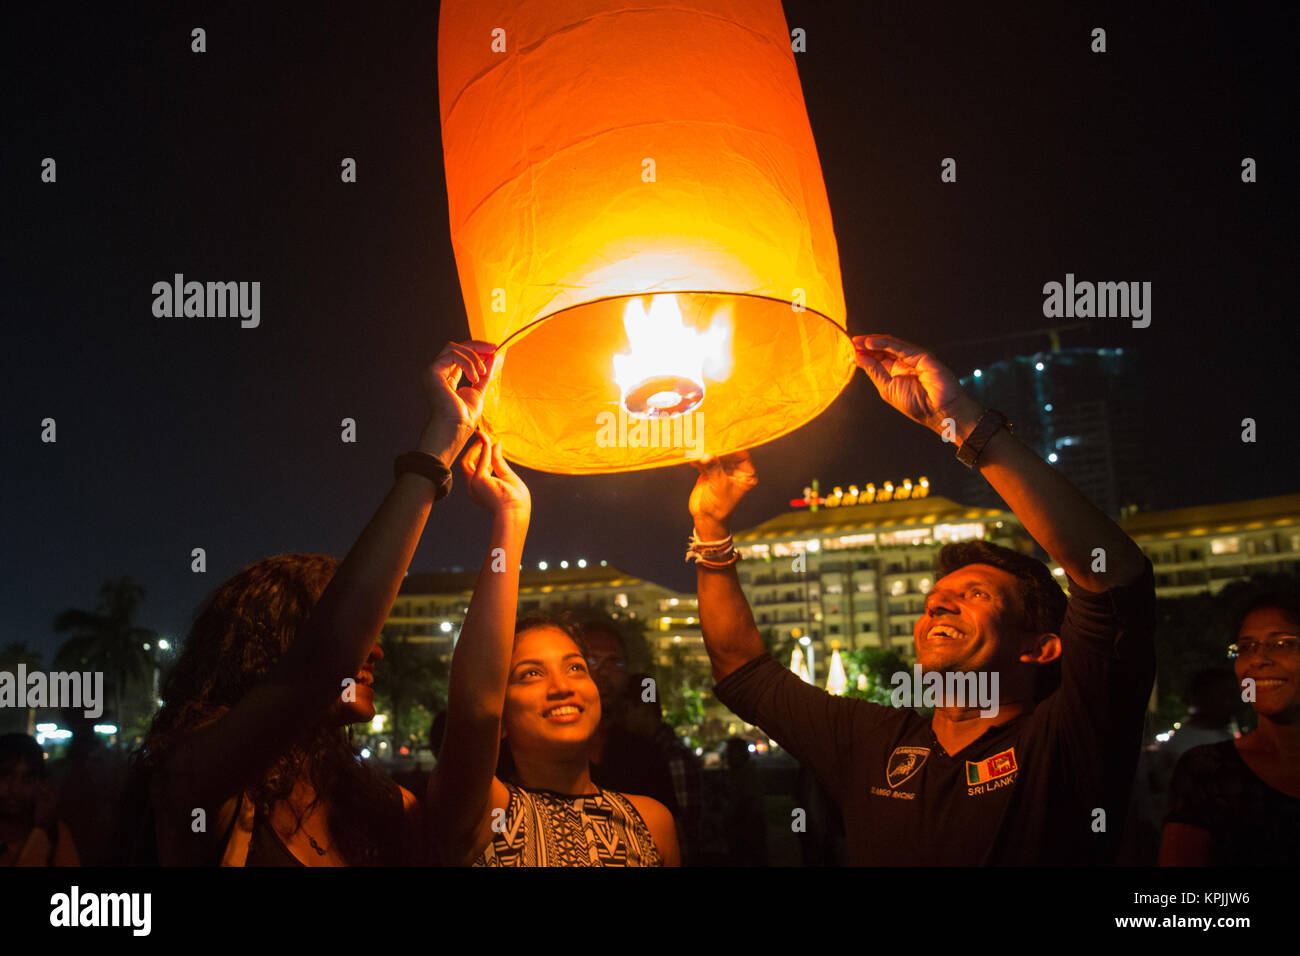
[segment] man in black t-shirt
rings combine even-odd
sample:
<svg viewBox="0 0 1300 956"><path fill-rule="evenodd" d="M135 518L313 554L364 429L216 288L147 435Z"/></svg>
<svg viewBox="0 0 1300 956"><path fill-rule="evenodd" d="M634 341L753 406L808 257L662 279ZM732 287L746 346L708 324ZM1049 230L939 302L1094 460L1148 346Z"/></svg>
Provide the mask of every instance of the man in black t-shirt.
<svg viewBox="0 0 1300 956"><path fill-rule="evenodd" d="M953 373L925 350L886 335L855 338L856 359L887 403L958 446L958 459L980 470L1037 542L1062 566L1070 586L1068 603L1041 562L987 542L966 542L940 551L939 574L914 633L918 664L924 675L979 675L997 701L944 698L928 723L912 710L835 697L802 681L766 654L727 548L731 512L757 477L746 453L704 460L690 502L695 529L701 626L716 678L716 697L811 767L842 808L851 865L1081 864L1113 862L1141 741L1144 709L1154 678L1154 581L1150 563L1123 531L1052 467L1014 437L1001 414L984 409L963 393ZM1059 686L1043 698L1043 678L1060 667Z"/></svg>

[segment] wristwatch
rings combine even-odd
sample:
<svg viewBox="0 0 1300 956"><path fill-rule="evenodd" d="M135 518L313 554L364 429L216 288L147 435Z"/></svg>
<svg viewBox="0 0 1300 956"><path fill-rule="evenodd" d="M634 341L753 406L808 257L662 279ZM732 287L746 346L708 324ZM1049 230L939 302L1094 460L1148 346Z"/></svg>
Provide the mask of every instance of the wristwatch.
<svg viewBox="0 0 1300 956"><path fill-rule="evenodd" d="M976 426L959 448L956 456L961 463L973 469L984 447L996 432L1004 427L1010 432L1014 433L1014 427L1001 412L988 408L980 419Z"/></svg>
<svg viewBox="0 0 1300 956"><path fill-rule="evenodd" d="M435 486L435 501L440 500L450 493L452 486L452 473L436 456L417 451L413 451L403 454L394 460L394 481L403 473L413 472L429 479Z"/></svg>

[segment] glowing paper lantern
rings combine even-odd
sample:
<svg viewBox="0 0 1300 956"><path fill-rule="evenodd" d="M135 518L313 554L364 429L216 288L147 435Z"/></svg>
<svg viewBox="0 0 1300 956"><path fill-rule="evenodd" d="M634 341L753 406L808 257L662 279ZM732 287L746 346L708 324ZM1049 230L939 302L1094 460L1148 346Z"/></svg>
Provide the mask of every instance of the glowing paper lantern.
<svg viewBox="0 0 1300 956"><path fill-rule="evenodd" d="M780 0L704 0L627 5L601 0L443 0L440 13L438 53L439 89L451 236L472 336L504 346L500 372L486 397L484 421L515 461L544 471L595 474L676 464L702 453L723 454L771 440L804 424L829 405L851 377L853 368L836 244L824 185Z"/></svg>

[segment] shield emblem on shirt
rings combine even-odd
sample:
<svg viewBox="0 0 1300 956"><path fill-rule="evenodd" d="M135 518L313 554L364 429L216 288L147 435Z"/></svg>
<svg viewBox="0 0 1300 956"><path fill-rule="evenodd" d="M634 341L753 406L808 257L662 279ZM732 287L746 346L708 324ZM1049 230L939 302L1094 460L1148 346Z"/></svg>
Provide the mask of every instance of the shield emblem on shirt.
<svg viewBox="0 0 1300 956"><path fill-rule="evenodd" d="M887 763L886 771L887 781L891 788L896 788L916 774L921 768L930 754L930 748L909 746L899 746L893 751Z"/></svg>

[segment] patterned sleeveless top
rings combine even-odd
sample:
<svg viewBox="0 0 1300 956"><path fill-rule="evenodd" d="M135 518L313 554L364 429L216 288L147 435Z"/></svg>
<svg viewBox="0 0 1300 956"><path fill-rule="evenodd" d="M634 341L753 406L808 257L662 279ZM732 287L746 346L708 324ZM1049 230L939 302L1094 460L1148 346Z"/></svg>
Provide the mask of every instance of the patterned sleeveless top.
<svg viewBox="0 0 1300 956"><path fill-rule="evenodd" d="M603 789L593 794L569 795L540 790L528 790L505 782L510 798L499 832L494 830L493 839L472 866L542 866L575 867L598 866L663 866L662 857L643 819L632 803L620 793Z"/></svg>

